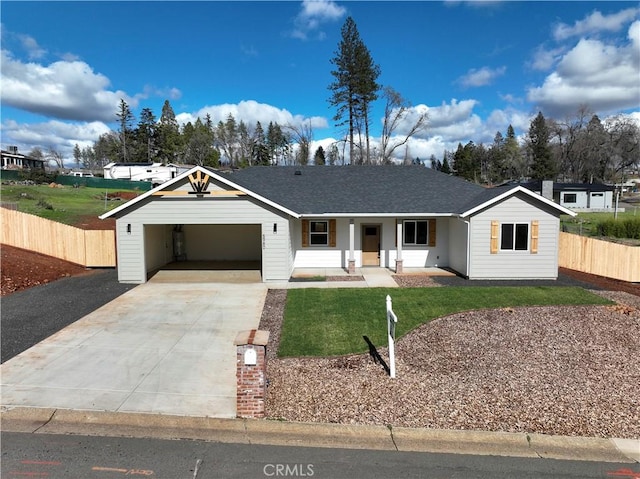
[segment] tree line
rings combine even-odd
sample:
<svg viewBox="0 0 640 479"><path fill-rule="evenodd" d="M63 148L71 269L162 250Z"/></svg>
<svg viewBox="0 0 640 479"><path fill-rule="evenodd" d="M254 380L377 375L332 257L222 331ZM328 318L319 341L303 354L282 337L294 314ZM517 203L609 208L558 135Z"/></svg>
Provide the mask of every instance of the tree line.
<svg viewBox="0 0 640 479"><path fill-rule="evenodd" d="M90 169L99 169L109 162L146 162L177 163L217 167L221 166L242 167L255 165L324 164L423 164L421 158L409 159L407 145L410 139L428 127L428 114L414 111L409 102L390 86L379 85L378 81L381 71L361 37L353 18L347 17L341 31L341 39L331 61L333 81L329 85L329 104L337 110L333 120L344 136L325 150L320 146L312 153L313 131L310 124L286 125L270 122L265 130L259 121L254 124L237 121L230 113L225 120L214 124L209 115L180 126L169 101L165 100L159 120L150 108L143 108L137 122L128 104L121 99L116 115L119 130L101 135L92 147L74 148L74 164ZM574 117L561 121L545 118L541 112L533 119L524 138L519 141L511 124L504 134L497 132L491 144L459 143L455 151L444 151L441 160L432 155L429 161L432 168L478 183L492 185L510 180L533 179L549 179L567 182L618 182L627 170L637 169L640 156L640 127L628 117L618 116L602 121L585 106L580 108ZM370 134L372 105L379 100L384 101L384 114L380 138L373 139ZM53 148L45 154L37 150L32 156L44 157L62 167L63 157Z"/></svg>
<svg viewBox="0 0 640 479"><path fill-rule="evenodd" d="M209 116L180 126L168 100L164 103L159 120L150 108L143 108L137 122L128 104L122 98L116 114L118 130L101 135L92 147L80 148L77 144L74 150L74 161L76 165L91 169L100 168L109 162L146 162L179 163L217 167L224 165L235 167L266 165L308 164L311 160L315 165L392 163L395 152L407 143L412 136L426 127L427 113L419 115L402 137L396 134L401 124L407 120L411 105L391 87L378 85L377 79L381 72L361 38L354 20L349 16L342 29L342 38L331 62L336 68L331 72L335 79L329 86L331 93L329 103L338 109L334 119L338 126L346 126L345 137L332 144L326 152L321 145L312 152L313 132L310 123L281 125L271 121L265 130L259 121L252 125L235 119L231 113L225 120L214 124ZM385 117L378 147L372 147L370 142L371 106L379 97L385 101Z"/></svg>
<svg viewBox="0 0 640 479"><path fill-rule="evenodd" d="M462 177L472 182L493 185L510 180L534 179L582 183L601 182L612 183L622 181L628 172L635 171L640 167L640 127L628 117L620 115L601 121L597 115L590 113L586 107L581 107L574 117L561 121L546 119L541 112L533 119L523 141L519 142L510 124L504 136L500 131L496 133L491 145L477 144L471 141L464 145L460 142L455 151L445 151L441 160L432 155L430 162L432 168Z"/></svg>

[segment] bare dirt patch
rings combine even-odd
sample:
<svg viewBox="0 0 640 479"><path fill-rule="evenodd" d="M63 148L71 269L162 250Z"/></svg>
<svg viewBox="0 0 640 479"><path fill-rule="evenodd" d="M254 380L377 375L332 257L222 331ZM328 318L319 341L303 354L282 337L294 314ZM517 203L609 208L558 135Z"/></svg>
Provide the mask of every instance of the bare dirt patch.
<svg viewBox="0 0 640 479"><path fill-rule="evenodd" d="M0 252L1 296L3 296L35 286L46 284L61 278L89 273L87 269L83 266L41 254L6 245L1 245Z"/></svg>

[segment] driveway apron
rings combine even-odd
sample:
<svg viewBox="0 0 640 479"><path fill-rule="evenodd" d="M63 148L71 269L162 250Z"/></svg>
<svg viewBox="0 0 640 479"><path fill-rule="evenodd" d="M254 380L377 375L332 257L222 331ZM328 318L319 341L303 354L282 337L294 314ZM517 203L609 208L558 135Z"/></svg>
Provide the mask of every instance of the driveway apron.
<svg viewBox="0 0 640 479"><path fill-rule="evenodd" d="M133 289L1 365L1 402L4 407L18 406L147 413L230 418L236 416L236 351L233 342L238 331L258 328L267 288L263 283L162 283L148 282Z"/></svg>

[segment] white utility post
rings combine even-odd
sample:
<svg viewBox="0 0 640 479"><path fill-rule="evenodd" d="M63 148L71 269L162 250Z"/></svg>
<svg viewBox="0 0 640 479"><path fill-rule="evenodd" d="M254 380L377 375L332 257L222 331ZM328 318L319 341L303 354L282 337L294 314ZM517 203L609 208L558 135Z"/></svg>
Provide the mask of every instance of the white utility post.
<svg viewBox="0 0 640 479"><path fill-rule="evenodd" d="M388 338L389 360L390 377L395 379L395 352L394 348L395 334L395 326L397 322L397 317L392 309L392 299L388 294L386 297L387 320L388 330Z"/></svg>

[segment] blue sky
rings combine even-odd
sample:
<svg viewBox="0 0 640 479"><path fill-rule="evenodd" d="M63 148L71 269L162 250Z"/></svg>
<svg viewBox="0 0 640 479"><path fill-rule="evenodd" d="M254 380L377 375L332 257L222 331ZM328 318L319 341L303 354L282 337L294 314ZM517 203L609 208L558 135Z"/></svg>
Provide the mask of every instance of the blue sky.
<svg viewBox="0 0 640 479"><path fill-rule="evenodd" d="M18 145L21 151L54 147L70 158L74 144L86 147L111 128L116 129L115 112L121 98L128 102L137 118L141 108L150 107L159 118L164 100L169 99L180 122L192 121L209 113L215 122L231 115L248 123L311 124L316 142L325 146L345 135L332 121L335 111L328 103L332 63L346 16L352 16L364 41L382 72L378 82L399 92L413 106L411 112L429 114L429 128L409 143L409 155L427 160L432 153L440 159L445 149L454 150L458 142L490 143L498 130L504 134L511 123L519 135L527 131L532 118L540 111L548 118L562 120L574 116L582 105L603 118L626 113L640 122L640 9L637 2L496 2L337 2L329 1L281 2L2 2L1 10L2 38L1 146ZM372 137L379 136L384 104L380 99L372 111Z"/></svg>

